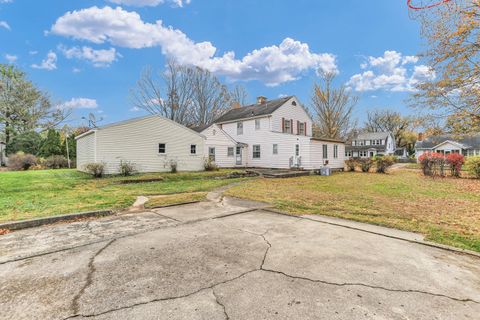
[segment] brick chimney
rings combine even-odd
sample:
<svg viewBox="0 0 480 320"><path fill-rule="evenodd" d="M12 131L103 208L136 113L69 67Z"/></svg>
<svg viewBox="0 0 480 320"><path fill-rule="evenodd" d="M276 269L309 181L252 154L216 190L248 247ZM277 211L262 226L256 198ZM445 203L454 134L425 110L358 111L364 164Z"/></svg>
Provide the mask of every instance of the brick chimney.
<svg viewBox="0 0 480 320"><path fill-rule="evenodd" d="M418 133L418 137L417 140L419 141L423 141L424 137L424 133L420 132L422 133Z"/></svg>
<svg viewBox="0 0 480 320"><path fill-rule="evenodd" d="M261 96L257 97L257 105L259 105L263 104L267 102L267 98L264 96Z"/></svg>
<svg viewBox="0 0 480 320"><path fill-rule="evenodd" d="M241 108L241 104L238 102L233 102L231 106L232 109L236 109Z"/></svg>

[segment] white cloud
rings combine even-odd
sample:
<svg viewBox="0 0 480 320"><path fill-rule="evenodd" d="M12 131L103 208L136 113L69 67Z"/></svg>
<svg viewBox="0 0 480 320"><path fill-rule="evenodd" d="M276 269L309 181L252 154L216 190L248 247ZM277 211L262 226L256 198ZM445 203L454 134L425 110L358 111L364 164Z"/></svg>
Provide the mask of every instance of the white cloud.
<svg viewBox="0 0 480 320"><path fill-rule="evenodd" d="M15 55L5 54L5 59L10 63L14 63L18 60L18 56Z"/></svg>
<svg viewBox="0 0 480 320"><path fill-rule="evenodd" d="M210 41L195 42L180 30L164 26L160 20L153 23L144 22L138 13L127 11L119 7L115 8L107 7L101 8L93 7L77 11L68 12L58 19L52 27L51 32L58 35L89 41L98 44L109 43L116 46L137 49L151 47L160 47L163 54L176 59L181 64L193 65L207 69L217 74L226 76L232 80L260 80L270 86L297 79L306 71L315 70L338 72L334 55L326 53L312 53L308 45L287 37L277 46L273 45L252 51L240 59L236 59L234 51L227 52L222 55L217 55L217 49Z"/></svg>
<svg viewBox="0 0 480 320"><path fill-rule="evenodd" d="M72 70L73 73L77 73L81 72L81 69L74 67Z"/></svg>
<svg viewBox="0 0 480 320"><path fill-rule="evenodd" d="M72 99L60 105L59 108L64 109L94 109L98 107L97 101L95 99L83 98L72 98Z"/></svg>
<svg viewBox="0 0 480 320"><path fill-rule="evenodd" d="M8 30L12 30L11 29L9 25L6 21L0 21L0 28L4 28Z"/></svg>
<svg viewBox="0 0 480 320"><path fill-rule="evenodd" d="M69 59L75 58L77 59L86 60L92 63L96 67L106 67L110 66L112 62L116 61L120 55L117 53L115 48L96 50L90 47L84 46L81 48L77 47L67 48L59 45L59 50Z"/></svg>
<svg viewBox="0 0 480 320"><path fill-rule="evenodd" d="M131 108L128 110L132 112L137 112L141 111L141 109L135 106Z"/></svg>
<svg viewBox="0 0 480 320"><path fill-rule="evenodd" d="M50 51L49 51L46 58L39 64L32 64L31 67L37 69L53 70L57 68L56 65L57 60L57 56L54 52Z"/></svg>
<svg viewBox="0 0 480 320"><path fill-rule="evenodd" d="M191 0L107 0L110 2L115 4L131 6L143 7L144 6L157 6L166 2L168 2L174 5L175 6L182 7L186 5L190 4Z"/></svg>
<svg viewBox="0 0 480 320"><path fill-rule="evenodd" d="M404 56L400 53L395 51L385 51L383 56L379 57L368 57L366 61L359 66L366 71L352 76L348 82L347 85L360 92L367 91L384 90L396 92L411 92L416 90L414 86L423 81L435 79L435 73L428 66L422 65L413 65L418 62L418 57L414 56Z"/></svg>
<svg viewBox="0 0 480 320"><path fill-rule="evenodd" d="M34 50L33 50L29 51L30 56L31 55L35 55L38 54L38 51Z"/></svg>

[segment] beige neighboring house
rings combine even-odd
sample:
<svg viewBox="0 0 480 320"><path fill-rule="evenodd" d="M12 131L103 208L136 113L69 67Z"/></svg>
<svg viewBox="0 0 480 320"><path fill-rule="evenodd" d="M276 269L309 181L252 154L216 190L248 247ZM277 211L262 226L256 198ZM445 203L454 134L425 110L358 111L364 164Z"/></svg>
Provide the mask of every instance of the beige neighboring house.
<svg viewBox="0 0 480 320"><path fill-rule="evenodd" d="M200 171L204 169L205 137L198 133L173 121L157 115L152 115L144 117L137 118L108 125L93 129L77 137L77 169L85 172L85 165L92 163L105 163L105 174L115 174L119 172L119 167L122 160L133 163L137 172L163 172L171 170L171 162L176 163L179 171Z"/></svg>
<svg viewBox="0 0 480 320"><path fill-rule="evenodd" d="M216 120L211 126L193 128L206 137L206 155L220 167L224 168L243 167L314 170L327 166L333 169L343 169L345 158L345 141L312 137L312 128L313 122L309 114L298 99L294 96L290 96L273 100L268 100L264 97L258 97L256 104L241 107L237 105Z"/></svg>

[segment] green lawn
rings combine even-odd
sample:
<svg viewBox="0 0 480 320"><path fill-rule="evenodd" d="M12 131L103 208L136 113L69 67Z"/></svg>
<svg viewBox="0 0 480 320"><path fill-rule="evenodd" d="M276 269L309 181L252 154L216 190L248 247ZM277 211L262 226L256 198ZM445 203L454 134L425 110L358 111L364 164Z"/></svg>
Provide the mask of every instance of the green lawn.
<svg viewBox="0 0 480 320"><path fill-rule="evenodd" d="M227 191L226 195L272 203L278 209L297 214L320 214L423 233L428 240L473 250L480 251L480 180L468 179L441 178L433 179L422 176L419 170L399 170L387 175L372 173L337 173L330 177L311 176L288 179L262 179L235 186Z"/></svg>
<svg viewBox="0 0 480 320"><path fill-rule="evenodd" d="M237 181L233 179L215 179L215 177L223 176L233 170L223 170L215 172L146 174L127 177L109 177L101 179L92 179L89 175L72 170L44 170L40 171L0 172L0 221L12 221L85 211L105 209L120 209L129 207L138 195L161 195L177 193L187 193L207 191ZM162 177L164 181L130 184L120 184L121 180L133 180ZM162 201L157 200L155 204L160 205ZM189 197L182 196L183 201Z"/></svg>

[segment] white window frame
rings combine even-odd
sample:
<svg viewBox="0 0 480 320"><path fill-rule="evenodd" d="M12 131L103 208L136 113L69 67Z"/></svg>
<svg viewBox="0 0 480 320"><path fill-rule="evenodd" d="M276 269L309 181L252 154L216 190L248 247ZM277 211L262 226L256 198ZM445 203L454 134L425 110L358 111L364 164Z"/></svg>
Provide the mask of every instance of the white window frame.
<svg viewBox="0 0 480 320"><path fill-rule="evenodd" d="M237 135L243 135L243 122L237 122Z"/></svg>
<svg viewBox="0 0 480 320"><path fill-rule="evenodd" d="M190 147L190 154L193 155L197 155L197 145L195 144L191 144Z"/></svg>
<svg viewBox="0 0 480 320"><path fill-rule="evenodd" d="M252 148L252 159L261 159L261 146L259 145L253 145ZM259 150L256 150L257 149Z"/></svg>
<svg viewBox="0 0 480 320"><path fill-rule="evenodd" d="M299 122L299 126L298 131L299 131L299 135L306 135L305 128L305 123L303 122Z"/></svg>
<svg viewBox="0 0 480 320"><path fill-rule="evenodd" d="M328 146L327 144L323 144L322 147L322 158L324 159L328 159Z"/></svg>
<svg viewBox="0 0 480 320"><path fill-rule="evenodd" d="M259 119L255 119L255 130L260 130L261 128L261 120Z"/></svg>
<svg viewBox="0 0 480 320"><path fill-rule="evenodd" d="M227 147L227 157L234 157L234 147Z"/></svg>
<svg viewBox="0 0 480 320"><path fill-rule="evenodd" d="M286 133L290 133L294 132L292 130L291 124L292 125L291 121L287 119L282 120L284 121L284 132ZM288 123L288 127L287 129L287 125Z"/></svg>
<svg viewBox="0 0 480 320"><path fill-rule="evenodd" d="M273 144L272 149L273 156L274 155L278 155L278 144Z"/></svg>
<svg viewBox="0 0 480 320"><path fill-rule="evenodd" d="M159 143L158 146L158 154L166 154L167 149L166 144L167 143ZM163 152L160 151L161 147L159 146L163 145Z"/></svg>
<svg viewBox="0 0 480 320"><path fill-rule="evenodd" d="M334 159L337 159L338 157L338 145L334 145L333 151L333 155Z"/></svg>

